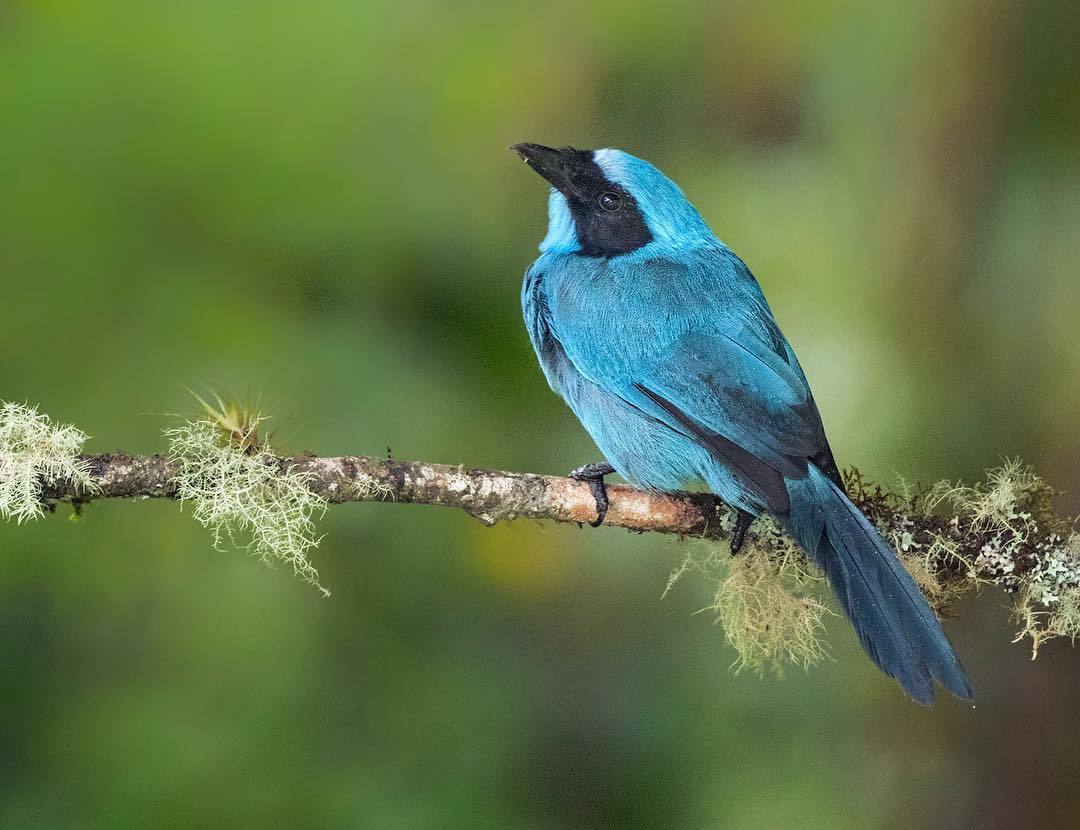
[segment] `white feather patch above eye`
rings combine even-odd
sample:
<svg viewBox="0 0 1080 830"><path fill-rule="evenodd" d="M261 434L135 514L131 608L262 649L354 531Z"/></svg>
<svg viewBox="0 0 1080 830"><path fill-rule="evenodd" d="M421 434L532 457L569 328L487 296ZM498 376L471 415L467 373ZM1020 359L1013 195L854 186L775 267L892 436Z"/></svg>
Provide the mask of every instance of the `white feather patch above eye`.
<svg viewBox="0 0 1080 830"><path fill-rule="evenodd" d="M593 160L609 180L626 187L626 162L628 158L626 152L613 148L604 148L593 151Z"/></svg>

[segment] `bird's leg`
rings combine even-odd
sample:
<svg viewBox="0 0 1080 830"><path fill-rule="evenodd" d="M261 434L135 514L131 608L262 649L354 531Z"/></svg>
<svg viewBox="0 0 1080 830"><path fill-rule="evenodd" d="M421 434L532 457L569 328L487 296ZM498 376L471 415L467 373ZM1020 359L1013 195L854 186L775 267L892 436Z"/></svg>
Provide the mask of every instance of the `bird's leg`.
<svg viewBox="0 0 1080 830"><path fill-rule="evenodd" d="M753 514L737 508L737 516L730 544L732 556L737 554L743 545L746 533L755 518Z"/></svg>
<svg viewBox="0 0 1080 830"><path fill-rule="evenodd" d="M598 527L603 523L609 506L604 477L615 472L614 467L606 462L584 465L571 471L568 476L579 481L587 482L596 504L597 514L597 519L588 523L593 527Z"/></svg>

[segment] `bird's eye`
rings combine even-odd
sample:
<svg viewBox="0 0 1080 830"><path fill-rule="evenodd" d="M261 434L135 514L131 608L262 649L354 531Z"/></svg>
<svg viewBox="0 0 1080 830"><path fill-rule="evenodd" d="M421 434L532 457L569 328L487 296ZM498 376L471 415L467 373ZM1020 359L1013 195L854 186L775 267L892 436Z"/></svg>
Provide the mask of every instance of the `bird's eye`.
<svg viewBox="0 0 1080 830"><path fill-rule="evenodd" d="M603 193L599 198L599 203L602 208L607 211L616 211L621 207L622 201L619 196L613 193Z"/></svg>

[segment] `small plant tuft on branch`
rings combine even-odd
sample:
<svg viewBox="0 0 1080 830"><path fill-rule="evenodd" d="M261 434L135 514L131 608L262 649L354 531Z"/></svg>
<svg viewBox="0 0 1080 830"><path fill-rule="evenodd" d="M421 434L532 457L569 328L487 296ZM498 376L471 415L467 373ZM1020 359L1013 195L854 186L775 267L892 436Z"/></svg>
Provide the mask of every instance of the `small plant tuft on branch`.
<svg viewBox="0 0 1080 830"><path fill-rule="evenodd" d="M267 442L257 438L257 429L263 418L254 412L244 419L225 424L210 416L163 431L169 442L168 456L179 499L192 505L194 518L212 531L215 547L221 549L226 539L234 546L248 550L268 563L281 562L291 566L296 574L317 587L328 597L329 593L320 583L318 573L307 555L322 539L316 535L315 518L325 512L327 502L309 487L310 475L296 471L291 465L282 463L272 452Z"/></svg>

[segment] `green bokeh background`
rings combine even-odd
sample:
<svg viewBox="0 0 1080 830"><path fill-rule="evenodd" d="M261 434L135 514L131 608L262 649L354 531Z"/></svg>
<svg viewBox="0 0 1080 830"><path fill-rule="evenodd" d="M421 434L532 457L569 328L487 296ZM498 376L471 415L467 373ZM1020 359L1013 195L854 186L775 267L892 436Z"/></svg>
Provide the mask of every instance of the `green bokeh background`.
<svg viewBox="0 0 1080 830"><path fill-rule="evenodd" d="M653 161L680 182L712 226L754 269L812 381L839 460L879 478L977 478L1003 456L1021 455L1064 491L1062 510L1080 513L1080 282L1080 18L1072 2L740 3L213 2L159 3L10 2L0 7L0 399L27 401L91 434L88 450L160 451L169 414L193 408L182 384L262 392L284 451L371 453L518 470L563 472L598 455L572 416L543 383L519 318L519 280L544 230L544 186L503 149L514 140L622 147ZM704 614L708 586L688 581L661 603L660 591L683 549L664 538L523 522L488 530L464 515L434 508L371 504L332 508L315 561L333 597L237 553L213 551L206 533L173 503L95 503L76 524L59 515L0 534L0 827L903 827L1076 826L1080 656L1065 643L1047 646L1036 663L1012 638L1005 596L992 591L964 603L949 629L979 694L975 710L948 699L931 711L912 705L862 657L846 624L830 624L834 662L780 679L731 674L732 652Z"/></svg>

